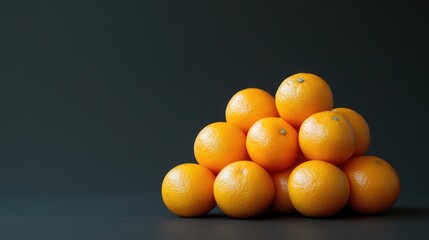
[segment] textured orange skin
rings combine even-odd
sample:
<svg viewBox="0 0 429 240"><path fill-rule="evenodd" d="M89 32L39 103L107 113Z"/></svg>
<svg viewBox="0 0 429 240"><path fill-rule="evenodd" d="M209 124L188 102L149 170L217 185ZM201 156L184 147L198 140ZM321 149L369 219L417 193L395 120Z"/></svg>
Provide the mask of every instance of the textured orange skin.
<svg viewBox="0 0 429 240"><path fill-rule="evenodd" d="M363 213L373 214L385 211L391 207L396 201L399 196L400 190L400 181L397 173L393 167L389 163L382 159L374 156L361 156L348 160L342 167L342 169L348 178L349 180L351 191L349 202L348 204L352 210Z"/></svg>
<svg viewBox="0 0 429 240"><path fill-rule="evenodd" d="M194 154L198 163L208 168L215 173L218 173L222 168L231 163L240 160L249 159L246 149L246 136L241 129L232 124L224 122L217 122L208 125L199 132L194 143Z"/></svg>
<svg viewBox="0 0 429 240"><path fill-rule="evenodd" d="M230 100L226 108L225 114L226 120L229 123L236 125L246 133L253 124L260 119L268 117L279 117L276 107L274 97L269 93L261 89L257 88L247 88L236 93Z"/></svg>
<svg viewBox="0 0 429 240"><path fill-rule="evenodd" d="M213 191L215 176L211 171L201 165L188 163L179 165L169 171L164 178L161 189L163 202L169 210L177 216L186 217L196 217L204 215L211 211L215 206L215 201Z"/></svg>
<svg viewBox="0 0 429 240"><path fill-rule="evenodd" d="M302 152L307 159L314 159L326 161L336 165L343 163L352 155L355 149L355 137L353 129L351 125L346 118L341 115L341 114L330 111L324 111L312 115L303 122L299 131L299 144Z"/></svg>
<svg viewBox="0 0 429 240"><path fill-rule="evenodd" d="M271 176L259 165L251 161L238 161L226 166L216 177L214 185L214 194L216 202L219 208L227 215L234 218L249 218L257 216L267 209L272 202L274 195L274 185Z"/></svg>
<svg viewBox="0 0 429 240"><path fill-rule="evenodd" d="M364 155L368 149L370 142L370 132L369 127L366 121L360 114L353 110L348 108L336 108L331 111L336 112L342 114L350 123L354 130L355 136L355 150L352 156L354 157Z"/></svg>
<svg viewBox="0 0 429 240"><path fill-rule="evenodd" d="M298 135L295 129L288 123L281 118L270 117L268 118L264 118L256 122L250 129L247 135L246 142L246 148L251 159L263 167L268 171L281 171L291 166L294 162L297 156L298 148Z"/></svg>
<svg viewBox="0 0 429 240"><path fill-rule="evenodd" d="M291 213L296 211L292 204L289 195L288 186L288 181L290 174L294 169L297 166L307 160L302 156L298 156L293 165L285 170L271 174L274 183L275 189L275 195L271 207L272 211L283 213Z"/></svg>
<svg viewBox="0 0 429 240"><path fill-rule="evenodd" d="M297 166L290 175L288 184L289 194L292 203L296 210L305 216L312 217L328 217L340 211L347 203L350 192L349 184L346 175L336 166L324 161L316 160L309 160Z"/></svg>
<svg viewBox="0 0 429 240"><path fill-rule="evenodd" d="M333 95L329 86L323 79L313 74L307 73L297 73L285 79L280 85L275 96L275 101L277 109L281 117L291 124L296 128L299 128L303 121L311 115L317 112L332 110L333 106Z"/></svg>

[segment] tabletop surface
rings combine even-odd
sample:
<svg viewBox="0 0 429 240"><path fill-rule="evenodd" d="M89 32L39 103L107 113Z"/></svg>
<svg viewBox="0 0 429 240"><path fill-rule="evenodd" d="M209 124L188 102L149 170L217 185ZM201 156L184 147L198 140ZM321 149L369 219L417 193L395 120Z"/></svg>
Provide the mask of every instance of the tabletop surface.
<svg viewBox="0 0 429 240"><path fill-rule="evenodd" d="M353 214L345 211L337 216L326 219L315 219L303 217L297 214L291 215L278 215L267 213L256 219L242 220L232 219L225 216L216 207L207 217L197 218L178 218L166 210L158 196L154 196L110 194L101 196L65 196L39 195L3 196L0 200L0 239L202 239L340 239L427 239L428 235L426 229L429 225L429 208L424 204L418 204L398 203L386 213L373 216Z"/></svg>

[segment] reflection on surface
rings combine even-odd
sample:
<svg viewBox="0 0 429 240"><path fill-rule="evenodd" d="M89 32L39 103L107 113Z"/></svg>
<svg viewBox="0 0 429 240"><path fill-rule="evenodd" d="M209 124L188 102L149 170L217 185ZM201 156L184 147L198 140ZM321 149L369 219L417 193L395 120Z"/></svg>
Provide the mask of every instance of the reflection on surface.
<svg viewBox="0 0 429 240"><path fill-rule="evenodd" d="M309 238L324 239L410 239L428 239L427 229L429 221L429 207L408 207L398 206L383 214L377 215L358 215L344 211L335 217L328 219L318 219L306 218L299 215L278 215L267 213L256 219L246 220L238 220L229 218L219 212L217 208L205 218L178 218L171 214L158 200L142 202L140 196L96 196L92 197L84 196L54 196L50 195L37 197L24 195L18 197L14 196L2 195L0 199L0 231L1 239L34 239L34 236L50 236L42 239L136 239L140 240L153 239L229 239L236 238L259 239L275 238L280 239L305 239ZM144 206L150 206L151 209L145 209Z"/></svg>
<svg viewBox="0 0 429 240"><path fill-rule="evenodd" d="M175 218L163 219L160 225L160 230L164 238L187 238L192 237L216 239L228 238L226 239L237 238L265 239L267 236L297 239L325 239L342 238L347 239L354 238L365 239L363 238L393 239L404 235L406 231L403 227L409 220L416 221L412 224L412 228L423 229L428 220L429 214L429 209L407 208L397 208L380 215L358 215L347 212L341 214L334 218L324 219L317 219L307 218L297 215L281 216L277 215L267 214L258 219L246 220L231 219L222 214L211 214L207 217L195 219L181 218Z"/></svg>

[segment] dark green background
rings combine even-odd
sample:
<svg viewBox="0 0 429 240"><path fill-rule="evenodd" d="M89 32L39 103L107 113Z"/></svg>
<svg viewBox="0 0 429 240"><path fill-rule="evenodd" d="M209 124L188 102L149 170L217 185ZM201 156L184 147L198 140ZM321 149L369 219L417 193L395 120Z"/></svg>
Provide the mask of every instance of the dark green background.
<svg viewBox="0 0 429 240"><path fill-rule="evenodd" d="M367 118L373 139L368 153L387 159L397 170L401 178L402 192L396 206L400 208L398 219L407 219L406 212L427 212L429 198L427 184L429 162L427 158L428 115L427 93L429 42L427 26L429 8L426 1L329 1L295 1L0 1L0 219L5 227L2 232L8 234L39 232L49 233L49 229L59 229L68 221L60 217L86 212L89 216L73 221L85 223L63 232L84 228L83 235L112 228L111 218L106 217L108 225L100 225L99 219L91 222L91 213L102 215L107 212L149 215L156 219L169 219L179 224L183 221L172 216L163 206L160 196L161 181L166 172L177 164L194 161L193 142L199 130L209 123L224 120L224 110L229 99L238 90L249 87L260 87L274 94L278 86L285 77L298 72L310 72L322 76L333 89L335 106L351 107ZM34 215L49 216L44 220L34 220L38 225L29 220ZM59 218L48 218L53 214ZM155 230L150 233L159 236Z"/></svg>

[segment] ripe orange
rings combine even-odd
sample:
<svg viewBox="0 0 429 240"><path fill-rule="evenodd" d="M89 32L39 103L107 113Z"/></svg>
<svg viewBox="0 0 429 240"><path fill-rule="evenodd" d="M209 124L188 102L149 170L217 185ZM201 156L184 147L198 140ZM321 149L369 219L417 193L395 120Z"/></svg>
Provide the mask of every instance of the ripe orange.
<svg viewBox="0 0 429 240"><path fill-rule="evenodd" d="M303 122L299 131L299 144L302 152L307 159L314 159L326 161L336 165L340 164L347 160L353 153L355 149L355 135L352 127L346 118L340 114L330 111L324 111L312 115Z"/></svg>
<svg viewBox="0 0 429 240"><path fill-rule="evenodd" d="M350 194L349 205L352 209L358 212L372 214L382 212L390 208L396 201L400 192L400 180L394 168L389 163L382 159L374 156L361 156L348 160L342 167L342 169L348 178L349 180L351 192Z"/></svg>
<svg viewBox="0 0 429 240"><path fill-rule="evenodd" d="M236 125L246 133L253 124L260 119L267 117L279 117L275 104L274 97L269 93L261 89L257 88L247 88L236 93L230 100L226 108L225 114L227 122Z"/></svg>
<svg viewBox="0 0 429 240"><path fill-rule="evenodd" d="M169 210L176 215L183 217L196 217L204 215L211 211L215 205L215 201L213 191L213 187L215 176L211 171L201 165L188 163L186 164L182 164L175 167L168 172L164 178L161 189L163 202Z"/></svg>
<svg viewBox="0 0 429 240"><path fill-rule="evenodd" d="M289 196L288 185L288 181L290 174L294 169L297 166L307 160L302 156L298 156L293 165L285 170L271 174L274 183L275 189L275 195L271 207L273 211L284 213L290 213L296 211L292 204Z"/></svg>
<svg viewBox="0 0 429 240"><path fill-rule="evenodd" d="M288 123L281 118L269 117L257 121L249 130L246 140L246 148L251 159L263 167L268 171L278 171L283 170L291 166L297 157L298 145L298 135L295 129Z"/></svg>
<svg viewBox="0 0 429 240"><path fill-rule="evenodd" d="M350 123L353 129L354 129L355 137L355 150L353 154L353 156L360 156L365 154L369 146L370 142L370 132L369 127L366 121L360 114L353 110L348 108L336 108L331 111L336 112L342 114Z"/></svg>
<svg viewBox="0 0 429 240"><path fill-rule="evenodd" d="M321 78L313 74L307 73L297 73L285 79L280 85L275 96L275 101L277 109L281 117L294 126L294 127L299 128L302 122L311 115L317 112L331 110L333 106L333 96L329 85Z"/></svg>
<svg viewBox="0 0 429 240"><path fill-rule="evenodd" d="M208 168L215 173L218 173L222 168L231 163L240 160L249 159L246 149L246 136L241 129L232 124L224 122L217 122L208 125L199 132L194 143L194 154L198 163Z"/></svg>
<svg viewBox="0 0 429 240"><path fill-rule="evenodd" d="M290 199L296 210L302 214L309 217L328 217L338 212L346 205L350 192L348 180L344 173L336 166L324 161L316 160L310 160L298 165L292 172L289 177L288 187Z"/></svg>
<svg viewBox="0 0 429 240"><path fill-rule="evenodd" d="M216 202L221 210L227 215L234 218L248 218L257 216L267 209L270 205L274 196L274 185L270 175L259 165L251 161L239 161L230 164L223 169L217 176L214 183L214 194Z"/></svg>

